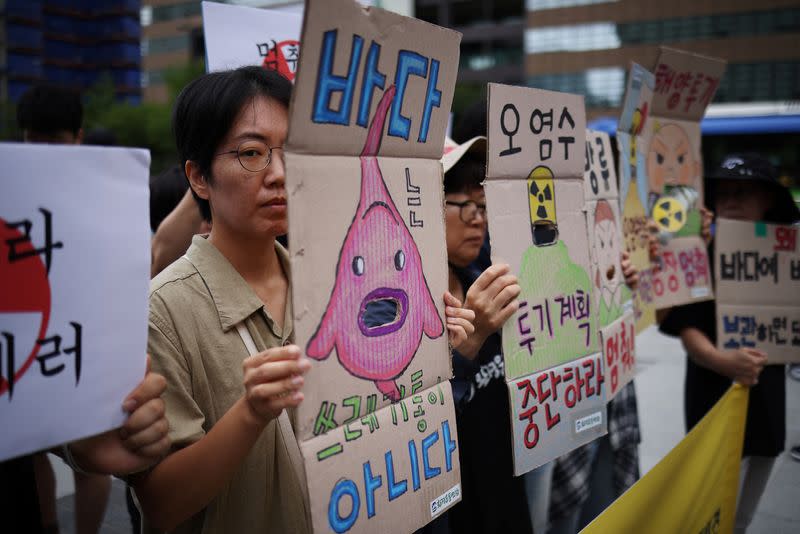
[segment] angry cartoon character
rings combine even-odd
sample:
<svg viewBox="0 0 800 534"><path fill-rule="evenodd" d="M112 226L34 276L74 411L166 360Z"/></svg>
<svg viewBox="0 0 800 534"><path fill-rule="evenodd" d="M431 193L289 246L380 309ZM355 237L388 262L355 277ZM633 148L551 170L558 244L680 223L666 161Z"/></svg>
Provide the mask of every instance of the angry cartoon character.
<svg viewBox="0 0 800 534"><path fill-rule="evenodd" d="M421 256L413 239L387 189L377 159L387 113L396 92L393 85L383 95L371 124L361 156L361 191L358 206L341 248L334 287L325 312L306 349L308 357L320 360L327 358L335 346L341 365L354 376L373 381L382 393L393 401L399 400L400 393L395 381L405 370L415 355L424 334L435 339L443 334L444 326L434 303L423 272Z"/></svg>

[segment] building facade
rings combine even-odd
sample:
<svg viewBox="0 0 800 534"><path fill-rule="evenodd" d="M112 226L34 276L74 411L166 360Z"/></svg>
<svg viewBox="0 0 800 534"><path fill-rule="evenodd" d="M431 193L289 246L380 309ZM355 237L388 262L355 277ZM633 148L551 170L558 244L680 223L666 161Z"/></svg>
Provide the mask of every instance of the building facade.
<svg viewBox="0 0 800 534"><path fill-rule="evenodd" d="M728 67L714 102L774 102L800 99L800 5L797 0L677 0L669 2L657 0L526 0L527 18L525 34L525 81L527 85L550 89L584 94L591 117L603 114L615 115L624 93L624 81L629 62L634 61L648 68L653 68L661 44L726 59Z"/></svg>
<svg viewBox="0 0 800 534"><path fill-rule="evenodd" d="M38 82L48 82L83 91L95 84L101 77L108 76L112 80L117 98L134 103L140 101L140 49L139 0L7 0L0 3L0 16L2 32L0 39L0 99L16 101L31 84Z"/></svg>

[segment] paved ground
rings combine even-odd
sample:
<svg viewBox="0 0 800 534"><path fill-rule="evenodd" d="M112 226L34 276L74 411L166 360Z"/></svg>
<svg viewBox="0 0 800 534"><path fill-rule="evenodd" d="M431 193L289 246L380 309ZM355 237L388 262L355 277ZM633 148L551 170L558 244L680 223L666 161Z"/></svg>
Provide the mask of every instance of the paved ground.
<svg viewBox="0 0 800 534"><path fill-rule="evenodd" d="M685 367L685 359L679 342L661 335L652 327L637 338L639 370L636 380L643 440L640 450L642 473L647 472L684 436L682 391ZM776 462L772 476L750 530L754 534L772 534L800 532L800 462L793 461L786 451ZM102 530L104 534L126 534L131 532L124 497L124 484L115 479L110 503ZM59 512L62 534L74 533L73 519L72 476L60 460L54 457L58 480ZM800 383L787 378L787 447L800 443Z"/></svg>

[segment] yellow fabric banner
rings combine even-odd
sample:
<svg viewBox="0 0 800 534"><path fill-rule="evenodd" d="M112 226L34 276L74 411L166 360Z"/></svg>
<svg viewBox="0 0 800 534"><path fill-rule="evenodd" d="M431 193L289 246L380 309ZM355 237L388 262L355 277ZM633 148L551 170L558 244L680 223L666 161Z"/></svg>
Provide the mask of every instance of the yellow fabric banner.
<svg viewBox="0 0 800 534"><path fill-rule="evenodd" d="M693 430L649 472L581 532L585 533L636 532L656 533L721 534L733 531L749 389L734 384Z"/></svg>

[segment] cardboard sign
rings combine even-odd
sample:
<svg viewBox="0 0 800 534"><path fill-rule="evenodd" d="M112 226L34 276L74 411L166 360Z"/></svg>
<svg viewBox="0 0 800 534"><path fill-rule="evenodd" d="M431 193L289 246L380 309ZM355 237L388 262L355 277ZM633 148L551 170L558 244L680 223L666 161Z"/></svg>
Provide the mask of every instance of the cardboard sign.
<svg viewBox="0 0 800 534"><path fill-rule="evenodd" d="M594 290L594 309L598 319L598 328L604 327L621 317L625 310L632 307L630 290L625 284L621 263L621 255L624 248L622 222L619 211L618 192L616 185L616 176L611 158L610 140L608 134L589 130L587 134L584 180L591 268L590 274Z"/></svg>
<svg viewBox="0 0 800 534"><path fill-rule="evenodd" d="M513 418L514 475L521 475L607 433L606 396L604 385L603 356L598 353L578 359L566 364L542 371L509 382L509 397Z"/></svg>
<svg viewBox="0 0 800 534"><path fill-rule="evenodd" d="M800 249L798 245L798 227L718 219L715 241L715 278L717 294L717 339L719 349L757 348L767 353L769 363L800 362Z"/></svg>
<svg viewBox="0 0 800 534"><path fill-rule="evenodd" d="M294 413L294 428L303 449L314 531L372 532L400 524L409 530L420 528L461 498L454 410L448 379L453 376L442 301L447 285L441 156L458 61L460 34L378 9L365 9L351 0L314 0L307 2L302 39L304 46L292 102L286 154L295 338L313 363L304 386L305 400Z"/></svg>
<svg viewBox="0 0 800 534"><path fill-rule="evenodd" d="M112 148L7 144L0 144L0 158L4 161L3 190L0 199L0 421L4 436L0 442L0 461L112 429L125 421L120 403L145 375L150 245L148 226L148 198L149 152L142 150Z"/></svg>
<svg viewBox="0 0 800 534"><path fill-rule="evenodd" d="M519 310L503 326L503 347L506 375L510 380L598 351L592 287L584 200L585 112L582 96L489 83L488 120L488 156L486 192L493 263L507 263L518 277L522 290ZM509 116L521 116L519 129L509 125Z"/></svg>
<svg viewBox="0 0 800 534"><path fill-rule="evenodd" d="M356 418L315 438L302 442L301 449L306 461L306 475L310 485L313 527L315 532L371 532L412 531L438 516L460 500L460 474L457 448L456 425L449 382L445 382L411 396L365 417Z"/></svg>
<svg viewBox="0 0 800 534"><path fill-rule="evenodd" d="M610 325L600 330L600 341L603 353L607 401L611 401L624 386L634 378L636 362L635 349L635 323L633 313L628 312Z"/></svg>
<svg viewBox="0 0 800 534"><path fill-rule="evenodd" d="M623 238L632 263L639 271L640 281L638 287L633 293L633 307L635 315L637 333L655 323L655 308L651 291L652 281L652 273L648 245L649 233L647 225L647 198L648 186L645 161L643 134L647 125L655 82L653 74L636 63L631 63L622 111L618 125L617 138L619 156L620 196L621 201Z"/></svg>
<svg viewBox="0 0 800 534"><path fill-rule="evenodd" d="M292 101L294 112L291 116L287 146L296 153L324 155L359 156L364 148L369 125L382 96L390 87L394 87L395 95L386 120L386 130L381 147L381 156L437 159L441 156L458 67L459 33L418 20L405 17L380 9L362 7L357 2L340 0L330 1L310 0L307 5L303 28L303 48L313 57L299 73Z"/></svg>
<svg viewBox="0 0 800 534"><path fill-rule="evenodd" d="M202 12L206 54L206 67L208 72L233 69L241 66L258 65L278 71L293 82L299 62L300 46L299 40L301 28L302 16L296 13L290 13L203 1Z"/></svg>
<svg viewBox="0 0 800 534"><path fill-rule="evenodd" d="M651 115L644 132L646 170L649 187L647 206L649 215L659 228L663 243L662 250L665 265L669 253L677 255L688 245L672 238L694 239L701 254L705 254L705 248L700 237L701 221L700 209L703 205L703 190L700 121L715 93L727 64L722 60L662 47L654 70L655 76ZM668 264L654 275L655 302L657 309L713 298L710 282L702 289L699 285L678 287L678 291L660 294L658 284L666 286L674 280L688 280L690 275L673 278Z"/></svg>

